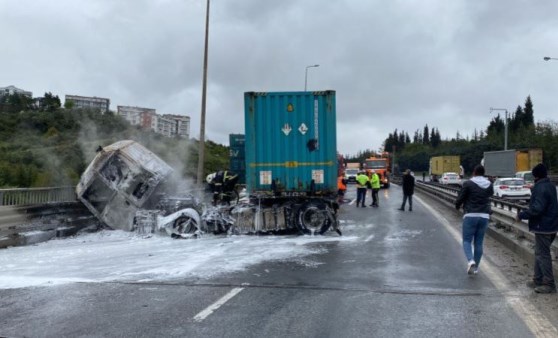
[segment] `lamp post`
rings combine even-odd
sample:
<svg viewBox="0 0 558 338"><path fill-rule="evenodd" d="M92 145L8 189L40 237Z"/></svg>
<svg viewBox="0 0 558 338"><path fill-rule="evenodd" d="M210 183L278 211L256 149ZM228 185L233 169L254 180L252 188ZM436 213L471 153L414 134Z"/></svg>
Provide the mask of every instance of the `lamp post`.
<svg viewBox="0 0 558 338"><path fill-rule="evenodd" d="M492 108L491 106L490 111L490 112L497 111L504 111L505 113L505 137L504 150L507 150L508 140L508 110L503 108Z"/></svg>
<svg viewBox="0 0 558 338"><path fill-rule="evenodd" d="M544 59L543 60L547 61L554 60L558 60L558 58L555 58L546 56L542 58Z"/></svg>
<svg viewBox="0 0 558 338"><path fill-rule="evenodd" d="M208 56L208 38L209 20L210 0L207 0L206 14L205 33L205 39L204 58L203 69L202 92L201 117L200 122L199 156L198 160L197 177L197 186L201 188L203 180L204 167L205 149L205 126L206 104L207 80Z"/></svg>
<svg viewBox="0 0 558 338"><path fill-rule="evenodd" d="M308 69L310 68L319 67L319 65L317 64L313 65L306 66L305 73L305 83L304 90L306 93L307 89L307 79Z"/></svg>

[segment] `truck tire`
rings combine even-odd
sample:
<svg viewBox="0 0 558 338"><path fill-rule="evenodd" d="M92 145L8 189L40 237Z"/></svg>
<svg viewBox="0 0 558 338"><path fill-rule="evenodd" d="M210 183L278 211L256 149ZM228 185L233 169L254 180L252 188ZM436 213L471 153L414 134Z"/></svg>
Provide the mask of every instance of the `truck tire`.
<svg viewBox="0 0 558 338"><path fill-rule="evenodd" d="M331 220L328 209L325 203L320 201L313 201L306 203L299 208L296 215L296 225L301 233L307 235L322 234L326 232L331 225Z"/></svg>
<svg viewBox="0 0 558 338"><path fill-rule="evenodd" d="M196 210L188 208L188 209L183 210L183 214L175 220L172 226L172 230L171 237L176 238L182 237L185 235L192 235L196 233L199 229L199 224L200 220L199 215Z"/></svg>

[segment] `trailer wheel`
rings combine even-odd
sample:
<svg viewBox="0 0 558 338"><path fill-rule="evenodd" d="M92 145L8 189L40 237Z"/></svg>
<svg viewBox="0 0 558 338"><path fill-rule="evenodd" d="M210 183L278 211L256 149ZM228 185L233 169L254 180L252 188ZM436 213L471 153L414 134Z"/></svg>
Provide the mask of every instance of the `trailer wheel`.
<svg viewBox="0 0 558 338"><path fill-rule="evenodd" d="M180 217L175 220L172 226L172 233L173 237L182 237L182 235L190 235L195 233L199 228L199 223L200 219L198 214L195 210L191 209L185 209Z"/></svg>
<svg viewBox="0 0 558 338"><path fill-rule="evenodd" d="M328 215L329 212L324 202L308 202L298 209L297 216L297 221L296 223L297 227L301 233L313 235L314 234L322 234L326 232L331 225L331 220L330 215Z"/></svg>

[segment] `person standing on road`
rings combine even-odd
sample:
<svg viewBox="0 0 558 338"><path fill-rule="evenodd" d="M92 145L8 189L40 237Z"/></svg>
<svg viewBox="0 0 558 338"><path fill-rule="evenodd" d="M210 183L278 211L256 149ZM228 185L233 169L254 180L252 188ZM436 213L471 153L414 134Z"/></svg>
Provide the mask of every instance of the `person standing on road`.
<svg viewBox="0 0 558 338"><path fill-rule="evenodd" d="M556 286L553 274L552 260L550 250L551 245L555 238L558 231L558 204L556 188L547 176L547 169L541 162L532 169L535 183L531 190L531 196L528 209L519 212L515 219L519 220L526 219L528 220L529 231L535 233L535 251L534 274L533 279L526 284L538 293L556 293Z"/></svg>
<svg viewBox="0 0 558 338"><path fill-rule="evenodd" d="M366 207L365 202L367 187L369 180L368 176L363 172L362 171L357 174L356 178L357 188L357 197L356 206L359 207L359 203L362 207Z"/></svg>
<svg viewBox="0 0 558 338"><path fill-rule="evenodd" d="M345 178L345 173L343 172L339 175L338 180L338 203L341 204L343 203L344 197L347 187L347 181Z"/></svg>
<svg viewBox="0 0 558 338"><path fill-rule="evenodd" d="M455 202L455 206L458 211L463 205L464 213L462 227L462 244L465 256L468 262L467 269L467 274L477 274L482 256L483 252L483 243L484 237L488 224L491 211L490 198L493 194L493 187L491 182L484 176L485 172L483 165L477 165L473 171L473 177L464 183Z"/></svg>
<svg viewBox="0 0 558 338"><path fill-rule="evenodd" d="M374 207L378 207L379 206L379 202L378 193L380 189L380 180L379 176L374 169L373 171L372 169L370 179L371 191L372 203L370 206Z"/></svg>
<svg viewBox="0 0 558 338"><path fill-rule="evenodd" d="M397 210L404 211L405 209L405 205L408 199L409 205L409 211L412 211L412 195L414 194L415 180L414 176L411 175L411 170L409 169L408 168L403 176L402 184L403 194L403 199L401 207Z"/></svg>

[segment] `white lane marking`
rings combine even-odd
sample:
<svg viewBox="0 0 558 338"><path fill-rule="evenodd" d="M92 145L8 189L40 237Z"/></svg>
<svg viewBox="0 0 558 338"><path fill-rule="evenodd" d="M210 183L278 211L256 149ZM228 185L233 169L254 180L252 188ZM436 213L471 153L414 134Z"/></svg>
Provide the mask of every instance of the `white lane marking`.
<svg viewBox="0 0 558 338"><path fill-rule="evenodd" d="M369 236L365 239L365 242L368 242L373 239L375 235L373 234Z"/></svg>
<svg viewBox="0 0 558 338"><path fill-rule="evenodd" d="M202 321L223 305L243 290L245 288L234 288L229 292L221 298L203 310L193 317L193 320L197 322L201 322Z"/></svg>
<svg viewBox="0 0 558 338"><path fill-rule="evenodd" d="M524 298L524 295L518 294L504 293L504 298L516 313L525 323L531 331L537 337L558 337L558 330L541 312L536 309L531 302ZM486 259L482 261L482 273L495 285L497 289L504 290L509 290L514 288L491 262ZM449 221L419 198L415 197L418 201L434 215L458 243L462 243L461 233L452 226Z"/></svg>

